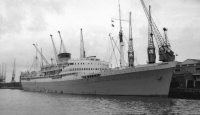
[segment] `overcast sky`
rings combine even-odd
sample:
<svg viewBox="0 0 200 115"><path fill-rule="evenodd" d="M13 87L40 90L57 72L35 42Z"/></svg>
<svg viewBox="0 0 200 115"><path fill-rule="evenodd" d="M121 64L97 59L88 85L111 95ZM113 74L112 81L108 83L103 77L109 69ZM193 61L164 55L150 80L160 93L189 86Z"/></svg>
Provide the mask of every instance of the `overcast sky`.
<svg viewBox="0 0 200 115"><path fill-rule="evenodd" d="M61 35L68 53L72 53L72 58L79 58L80 50L79 46L80 36L80 29L82 27L86 53L86 56L95 55L102 60L109 61L111 53L111 44L108 36L110 32L116 41L119 30L119 23L116 19L114 22L115 27L111 27L111 18L119 18L118 9L118 0L0 0L0 63L7 63L7 82L11 81L14 58L16 58L16 80L19 80L20 71L24 71L29 70L34 60L35 52L35 49L32 44L37 43L39 48L43 50L43 54L50 63L50 58L54 58L53 46L49 35L52 34L58 51L59 47L59 36L57 31L61 31ZM200 59L200 0L144 0L147 6L152 5L152 16L162 35L163 35L162 27L168 28L168 37L173 51L179 56L175 57L177 61L183 61L189 58L192 59ZM127 20L129 19L129 12L133 12L132 13L133 41L136 61L135 64L145 64L147 60L147 36L148 22L141 4L139 0L121 0L122 19ZM125 59L127 63L127 43L126 38L128 41L128 23L123 21L122 26L125 38ZM114 56L112 58L116 63ZM158 54L157 59L158 61Z"/></svg>

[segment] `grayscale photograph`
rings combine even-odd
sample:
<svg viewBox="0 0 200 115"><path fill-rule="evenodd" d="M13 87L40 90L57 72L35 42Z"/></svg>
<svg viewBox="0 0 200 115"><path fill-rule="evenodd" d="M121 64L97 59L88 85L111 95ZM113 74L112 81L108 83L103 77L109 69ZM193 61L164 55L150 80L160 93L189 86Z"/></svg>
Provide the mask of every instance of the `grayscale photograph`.
<svg viewBox="0 0 200 115"><path fill-rule="evenodd" d="M0 0L0 115L170 115L196 115L200 114L200 0Z"/></svg>

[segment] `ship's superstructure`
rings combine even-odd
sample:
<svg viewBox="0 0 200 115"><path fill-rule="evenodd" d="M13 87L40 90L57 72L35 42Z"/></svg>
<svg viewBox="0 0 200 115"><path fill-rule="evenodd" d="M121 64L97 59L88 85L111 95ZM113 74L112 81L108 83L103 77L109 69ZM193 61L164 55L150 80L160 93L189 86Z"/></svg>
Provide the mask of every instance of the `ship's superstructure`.
<svg viewBox="0 0 200 115"><path fill-rule="evenodd" d="M83 41L83 36L81 28L80 51L80 59L75 60L71 58L71 54L66 52L62 38L60 37L61 43L59 55L56 50L52 35L51 36L55 57L57 61L54 65L54 63L49 63L38 49L36 45L34 45L37 51L41 56L45 63L45 65L41 64L41 69L38 71L27 71L21 73L21 81L23 89L29 91L36 91L58 93L85 94L108 95L128 95L159 96L163 95L168 96L170 84L173 72L177 63L169 60L164 60L168 62L165 62L152 64L148 64L137 66L134 65L134 57L132 33L129 33L129 42L128 57L129 65L125 65L123 48L124 44L123 37L123 32L121 24L121 20L120 5L119 6L119 13L120 27L119 36L120 58L120 67L113 68L109 68L109 63L99 59L95 56L85 56L85 51ZM131 21L131 14L130 12L129 32L132 32ZM63 49L63 52L60 51Z"/></svg>

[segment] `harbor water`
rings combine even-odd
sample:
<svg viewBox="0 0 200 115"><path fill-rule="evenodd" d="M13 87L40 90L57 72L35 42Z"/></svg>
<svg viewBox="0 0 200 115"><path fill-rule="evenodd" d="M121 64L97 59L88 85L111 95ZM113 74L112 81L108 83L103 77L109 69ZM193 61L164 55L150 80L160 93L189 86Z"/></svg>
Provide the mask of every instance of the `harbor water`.
<svg viewBox="0 0 200 115"><path fill-rule="evenodd" d="M29 92L21 90L0 89L0 115L110 115L114 114L115 115L138 114L145 114L149 115L160 114L200 114L200 100L184 99L176 99L164 97L151 97L129 96L108 96L86 95L79 95L61 94L49 93L33 92Z"/></svg>

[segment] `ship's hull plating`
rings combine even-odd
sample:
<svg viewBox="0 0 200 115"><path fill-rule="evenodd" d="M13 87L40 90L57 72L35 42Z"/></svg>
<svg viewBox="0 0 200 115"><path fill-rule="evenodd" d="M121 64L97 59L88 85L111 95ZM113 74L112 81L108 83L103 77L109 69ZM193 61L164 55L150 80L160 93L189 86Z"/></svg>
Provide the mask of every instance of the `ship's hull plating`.
<svg viewBox="0 0 200 115"><path fill-rule="evenodd" d="M32 81L26 81L22 80L22 86L24 90L31 91L38 91L45 92L60 93L81 94L85 94L106 95L133 95L154 96L167 96L169 92L169 89L173 71L174 71L175 67L171 67L169 68L165 68L152 70L135 72L125 73L121 74L104 76L85 79L70 80L60 81L42 82Z"/></svg>

